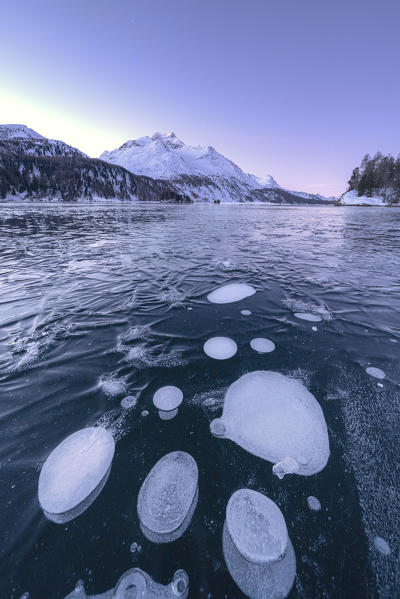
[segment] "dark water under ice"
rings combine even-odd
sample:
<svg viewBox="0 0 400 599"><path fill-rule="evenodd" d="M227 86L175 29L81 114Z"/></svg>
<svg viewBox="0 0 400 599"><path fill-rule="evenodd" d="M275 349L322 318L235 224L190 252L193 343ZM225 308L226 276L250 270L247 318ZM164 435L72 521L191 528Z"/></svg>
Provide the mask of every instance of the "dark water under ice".
<svg viewBox="0 0 400 599"><path fill-rule="evenodd" d="M222 533L227 501L236 489L247 486L267 494L283 511L297 559L297 574L289 599L394 599L400 596L400 477L399 456L400 398L400 210L376 208L280 207L233 205L115 205L86 206L2 204L0 212L0 598L17 598L27 591L32 599L64 598L81 578L90 595L111 589L124 571L136 565L165 585L179 567L187 570L190 580L190 599L243 599L227 570L222 553ZM228 385L244 373L261 368L299 377L320 402L328 425L332 455L325 470L311 477L287 476L281 481L272 474L271 464L249 454L230 441L211 437L208 423L220 414L223 395ZM111 430L117 442L110 478L96 501L78 518L61 526L44 518L36 497L40 469L49 452L71 432L99 422ZM149 542L140 531L136 508L137 495L142 481L159 457L172 450L185 450L195 458L199 467L199 502L189 528L179 540L163 546ZM152 404L152 394L161 385L176 385L184 391L184 401L175 420L161 421ZM248 282L258 293L236 304L212 305L205 297L216 286L230 282ZM238 354L226 361L211 360L202 351L203 342L215 335L227 335L238 343ZM139 395L135 409L122 410L119 397L107 397L100 382L109 378L123 381L130 395ZM260 356L248 346L252 337L272 338L277 350ZM292 312L312 310L323 315L321 324L297 320ZM382 387L364 371L368 365L379 367L387 374ZM392 549L387 557L374 548L375 536L383 537ZM323 504L320 512L311 512L306 503L311 494ZM142 552L130 552L133 541L142 546ZM241 316L241 309L251 309L252 316Z"/></svg>

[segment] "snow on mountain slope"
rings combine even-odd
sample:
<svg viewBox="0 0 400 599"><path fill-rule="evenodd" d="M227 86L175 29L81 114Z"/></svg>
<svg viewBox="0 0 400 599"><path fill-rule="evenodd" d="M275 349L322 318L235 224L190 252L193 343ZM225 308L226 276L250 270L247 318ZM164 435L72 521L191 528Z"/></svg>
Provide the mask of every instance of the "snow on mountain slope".
<svg viewBox="0 0 400 599"><path fill-rule="evenodd" d="M33 130L24 125L18 124L2 124L0 127L0 139L12 139L16 138L37 139L45 139L45 138Z"/></svg>
<svg viewBox="0 0 400 599"><path fill-rule="evenodd" d="M59 140L48 139L24 125L0 125L0 149L6 149L8 152L16 154L25 154L39 156L74 156L87 157L84 153L77 149Z"/></svg>
<svg viewBox="0 0 400 599"><path fill-rule="evenodd" d="M227 201L253 201L295 203L296 199L300 203L323 203L324 199L310 194L298 194L280 187L271 175L264 178L246 173L230 160L219 153L211 146L190 146L185 144L172 133L165 134L155 133L154 135L128 141L119 148L112 151L106 151L100 156L102 160L122 166L134 173L167 180L175 186L178 191L192 200Z"/></svg>

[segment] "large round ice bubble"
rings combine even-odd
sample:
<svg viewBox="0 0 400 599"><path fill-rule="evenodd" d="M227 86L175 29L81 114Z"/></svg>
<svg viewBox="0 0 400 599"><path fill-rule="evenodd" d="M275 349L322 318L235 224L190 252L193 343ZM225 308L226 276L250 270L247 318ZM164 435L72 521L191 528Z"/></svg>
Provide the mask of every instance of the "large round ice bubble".
<svg viewBox="0 0 400 599"><path fill-rule="evenodd" d="M232 284L227 284L220 287L211 292L207 297L208 301L212 303L221 304L230 303L239 301L256 293L256 290L251 286L247 284L239 283L230 283Z"/></svg>
<svg viewBox="0 0 400 599"><path fill-rule="evenodd" d="M273 463L273 471L281 478L288 473L296 473L304 475L311 475L323 469L329 458L329 441L326 423L322 410L315 398L300 381L272 371L255 371L242 376L229 387L225 397L222 417L211 422L211 431L215 436L231 439L249 452Z"/></svg>
<svg viewBox="0 0 400 599"><path fill-rule="evenodd" d="M153 403L158 409L160 418L166 420L172 419L176 416L179 407L183 400L183 393L177 386L165 386L158 389L153 396Z"/></svg>
<svg viewBox="0 0 400 599"><path fill-rule="evenodd" d="M198 468L196 462L190 454L180 451L174 451L162 457L151 470L140 488L137 505L138 514L142 531L149 540L159 543L170 542L181 536L188 527L197 504L198 494Z"/></svg>
<svg viewBox="0 0 400 599"><path fill-rule="evenodd" d="M246 560L258 564L264 564L280 560L283 556L286 550L288 542L288 533L284 517L276 504L266 496L256 491L249 489L241 489L233 493L228 502L226 512L226 524L231 538L237 549Z"/></svg>
<svg viewBox="0 0 400 599"><path fill-rule="evenodd" d="M203 347L205 353L210 357L219 360L224 360L229 358L235 355L237 351L237 344L231 339L227 337L213 337L206 341Z"/></svg>
<svg viewBox="0 0 400 599"><path fill-rule="evenodd" d="M110 432L100 427L90 427L75 432L62 441L49 455L42 468L39 479L38 490L39 502L47 517L57 522L65 522L82 513L95 500L108 478L115 449L115 442Z"/></svg>

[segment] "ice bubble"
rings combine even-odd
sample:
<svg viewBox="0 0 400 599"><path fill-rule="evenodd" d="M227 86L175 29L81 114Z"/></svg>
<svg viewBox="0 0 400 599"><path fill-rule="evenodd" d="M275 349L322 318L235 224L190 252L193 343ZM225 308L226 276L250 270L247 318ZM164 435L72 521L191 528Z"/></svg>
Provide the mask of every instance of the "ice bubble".
<svg viewBox="0 0 400 599"><path fill-rule="evenodd" d="M83 585L65 597L65 599L187 599L189 591L189 578L187 574L184 570L177 570L174 574L171 582L165 586L156 582L145 572L138 568L133 568L126 571L120 578L114 588L101 594L91 595L87 595Z"/></svg>
<svg viewBox="0 0 400 599"><path fill-rule="evenodd" d="M229 534L234 544L242 556L252 563L263 564L279 560L284 556L288 542L288 533L284 517L276 504L266 496L256 491L249 489L241 489L233 493L227 504L226 515L226 522Z"/></svg>
<svg viewBox="0 0 400 599"><path fill-rule="evenodd" d="M377 550L378 551L382 554L386 556L390 555L391 551L391 549L388 543L381 537L377 536L374 540L374 545Z"/></svg>
<svg viewBox="0 0 400 599"><path fill-rule="evenodd" d="M255 338L250 341L250 346L251 348L259 353L268 353L274 351L275 347L275 345L271 340L264 338Z"/></svg>
<svg viewBox="0 0 400 599"><path fill-rule="evenodd" d="M298 312L293 314L296 318L312 322L320 322L322 321L322 317L318 314L309 313L305 312Z"/></svg>
<svg viewBox="0 0 400 599"><path fill-rule="evenodd" d="M377 386L381 388L383 388L383 384L381 383L377 383Z"/></svg>
<svg viewBox="0 0 400 599"><path fill-rule="evenodd" d="M111 467L115 449L115 442L110 432L100 427L90 427L75 432L62 441L49 455L42 468L39 479L38 490L39 502L46 516L56 522L65 522L85 511L98 495L107 481Z"/></svg>
<svg viewBox="0 0 400 599"><path fill-rule="evenodd" d="M385 374L381 369L374 367L367 367L366 370L367 374L368 374L373 377L380 379L384 379L386 375Z"/></svg>
<svg viewBox="0 0 400 599"><path fill-rule="evenodd" d="M235 546L230 536L225 522L223 529L223 553L227 568L232 578L243 593L248 597L252 599L284 599L289 593L293 585L296 573L296 558L291 540L289 538L286 552L282 559L272 563L262 564L255 564L250 562L243 557Z"/></svg>
<svg viewBox="0 0 400 599"><path fill-rule="evenodd" d="M287 596L293 584L296 571L296 562L293 547L289 538L285 520L279 508L274 502L264 495L251 489L240 489L231 496L226 509L226 518L223 529L223 552L227 567L233 579L241 590L252 599L282 599Z"/></svg>
<svg viewBox="0 0 400 599"><path fill-rule="evenodd" d="M198 468L196 462L190 454L180 451L174 451L162 457L151 470L140 488L137 505L138 514L143 534L150 540L157 543L170 542L180 537L187 529L197 504L198 494Z"/></svg>
<svg viewBox="0 0 400 599"><path fill-rule="evenodd" d="M286 457L277 463L273 467L273 472L280 480L287 474L293 474L298 472L300 465L300 460L296 461L296 460L290 457Z"/></svg>
<svg viewBox="0 0 400 599"><path fill-rule="evenodd" d="M256 290L251 286L247 284L237 283L230 283L232 284L227 284L220 287L211 292L207 297L208 301L212 303L221 304L230 303L234 302L239 301L256 293Z"/></svg>
<svg viewBox="0 0 400 599"><path fill-rule="evenodd" d="M249 310L245 309L243 311L242 309L240 313L245 316L248 316L252 314L253 313Z"/></svg>
<svg viewBox="0 0 400 599"><path fill-rule="evenodd" d="M181 390L174 386L164 386L156 391L153 397L153 403L158 410L160 418L164 420L168 420L173 418L176 416L179 407L183 400L183 394Z"/></svg>
<svg viewBox="0 0 400 599"><path fill-rule="evenodd" d="M126 393L126 386L124 382L113 378L109 378L101 381L101 385L102 389L107 396L112 397L117 397Z"/></svg>
<svg viewBox="0 0 400 599"><path fill-rule="evenodd" d="M300 381L272 371L255 371L242 376L229 387L225 397L222 417L213 421L210 426L212 434L232 440L251 453L278 465L277 469L280 474L290 471L305 475L311 475L320 471L325 467L329 457L329 441L326 423L322 410L315 398Z"/></svg>
<svg viewBox="0 0 400 599"><path fill-rule="evenodd" d="M138 543L134 542L130 545L130 552L133 553L140 553L142 550L142 548Z"/></svg>
<svg viewBox="0 0 400 599"><path fill-rule="evenodd" d="M312 330L315 331L319 330L318 329L316 326L312 326Z"/></svg>
<svg viewBox="0 0 400 599"><path fill-rule="evenodd" d="M129 395L130 396L125 396L121 401L121 407L125 409L130 409L136 406L137 402L137 397Z"/></svg>
<svg viewBox="0 0 400 599"><path fill-rule="evenodd" d="M309 508L313 511L320 511L321 509L321 504L319 500L315 497L313 496L309 496L307 499L307 503Z"/></svg>
<svg viewBox="0 0 400 599"><path fill-rule="evenodd" d="M229 358L235 355L237 351L237 344L231 339L227 337L213 337L206 341L203 347L205 353L210 357L219 360L224 360Z"/></svg>
<svg viewBox="0 0 400 599"><path fill-rule="evenodd" d="M143 417L147 417L149 414L148 410L144 410L141 412L141 416Z"/></svg>

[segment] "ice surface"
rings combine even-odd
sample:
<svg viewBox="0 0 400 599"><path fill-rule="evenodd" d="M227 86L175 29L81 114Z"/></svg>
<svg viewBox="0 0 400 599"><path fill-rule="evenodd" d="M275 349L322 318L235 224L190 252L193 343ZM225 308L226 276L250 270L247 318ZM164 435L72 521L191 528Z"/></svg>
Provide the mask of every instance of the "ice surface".
<svg viewBox="0 0 400 599"><path fill-rule="evenodd" d="M39 479L38 492L39 502L43 510L48 514L63 514L75 509L83 502L88 499L108 474L115 451L115 443L111 434L102 427L90 427L78 431L66 438L51 452L43 466Z"/></svg>
<svg viewBox="0 0 400 599"><path fill-rule="evenodd" d="M288 542L288 533L284 517L276 504L266 496L256 491L249 489L241 489L233 493L227 504L226 515L226 525L232 541L242 556L251 563L264 564L280 560L283 556L286 550Z"/></svg>
<svg viewBox="0 0 400 599"><path fill-rule="evenodd" d="M366 371L370 376L380 379L384 379L386 375L385 374L381 369L374 367L368 367L367 366Z"/></svg>
<svg viewBox="0 0 400 599"><path fill-rule="evenodd" d="M140 488L137 505L138 514L143 533L151 540L158 542L169 542L181 536L189 524L197 503L198 491L198 468L196 462L190 454L180 451L174 451L162 457L151 470Z"/></svg>
<svg viewBox="0 0 400 599"><path fill-rule="evenodd" d="M245 309L243 310L241 310L241 314L247 316L251 315L253 313L249 310Z"/></svg>
<svg viewBox="0 0 400 599"><path fill-rule="evenodd" d="M264 338L255 338L250 341L250 344L251 348L259 353L267 353L271 352L275 349L275 345L271 340Z"/></svg>
<svg viewBox="0 0 400 599"><path fill-rule="evenodd" d="M237 353L237 344L231 339L227 337L213 337L206 341L203 347L204 351L209 357L220 360L224 360L229 358L233 356Z"/></svg>
<svg viewBox="0 0 400 599"><path fill-rule="evenodd" d="M320 315L311 313L303 312L298 312L293 315L299 319L300 319L312 322L320 322L322 321L322 317Z"/></svg>
<svg viewBox="0 0 400 599"><path fill-rule="evenodd" d="M319 500L315 497L313 496L309 496L307 499L307 503L309 508L314 511L320 511L321 509L321 504Z"/></svg>
<svg viewBox="0 0 400 599"><path fill-rule="evenodd" d="M242 376L229 387L225 397L222 417L211 422L211 431L219 436L231 439L251 453L275 464L284 460L283 466L297 462L297 474L311 475L324 469L329 457L329 441L326 423L322 410L315 398L300 381L272 371L255 371Z"/></svg>
<svg viewBox="0 0 400 599"><path fill-rule="evenodd" d="M187 574L184 570L177 570L174 574L171 582L165 586L156 582L145 572L138 568L133 568L125 572L118 581L115 588L98 595L87 595L82 581L79 581L75 588L65 599L187 599L189 591L189 578Z"/></svg>
<svg viewBox="0 0 400 599"><path fill-rule="evenodd" d="M168 412L174 410L179 407L182 402L183 398L183 394L181 390L174 386L164 386L156 391L153 397L153 405L160 410Z"/></svg>
<svg viewBox="0 0 400 599"><path fill-rule="evenodd" d="M282 559L274 562L260 565L252 563L245 559L234 545L227 528L226 521L223 528L223 552L226 564L229 572L236 584L246 596L252 599L284 599L289 593L293 585L296 573L296 558L291 540L289 538L286 552Z"/></svg>
<svg viewBox="0 0 400 599"><path fill-rule="evenodd" d="M237 283L233 283L231 284L227 284L220 287L211 292L207 297L208 301L212 303L222 304L235 302L239 301L256 293L256 290L251 286L247 284Z"/></svg>
<svg viewBox="0 0 400 599"><path fill-rule="evenodd" d="M391 549L388 543L381 537L377 536L374 540L374 545L377 550L382 554L386 556L390 555L391 551Z"/></svg>
<svg viewBox="0 0 400 599"><path fill-rule="evenodd" d="M125 396L121 401L121 407L123 407L125 409L130 409L136 406L137 402L137 398L136 396L128 395L129 396Z"/></svg>

